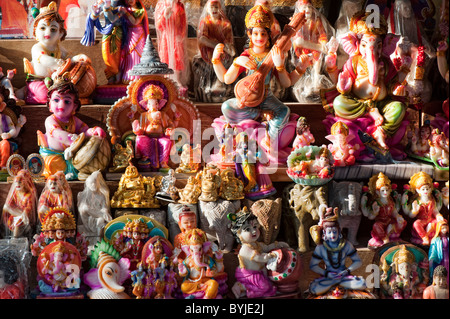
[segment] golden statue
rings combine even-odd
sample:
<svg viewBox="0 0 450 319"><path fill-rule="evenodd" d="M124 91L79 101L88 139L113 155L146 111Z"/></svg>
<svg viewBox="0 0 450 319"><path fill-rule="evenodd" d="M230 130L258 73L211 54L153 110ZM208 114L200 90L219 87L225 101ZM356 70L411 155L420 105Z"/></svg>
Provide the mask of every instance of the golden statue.
<svg viewBox="0 0 450 319"><path fill-rule="evenodd" d="M179 203L186 204L197 204L198 202L199 197L201 194L201 187L200 172L196 177L192 176L189 177L187 182L184 188L180 190L179 191L179 195L180 199L178 201Z"/></svg>
<svg viewBox="0 0 450 319"><path fill-rule="evenodd" d="M239 179L235 177L234 169L228 168L224 170L220 174L222 181L220 191L220 197L229 201L238 200L244 199L245 195L244 194L244 186L243 182Z"/></svg>
<svg viewBox="0 0 450 319"><path fill-rule="evenodd" d="M201 173L201 190L202 192L199 198L199 200L210 202L217 201L219 197L219 195L221 180L218 170L215 174L213 170L208 169L204 169Z"/></svg>

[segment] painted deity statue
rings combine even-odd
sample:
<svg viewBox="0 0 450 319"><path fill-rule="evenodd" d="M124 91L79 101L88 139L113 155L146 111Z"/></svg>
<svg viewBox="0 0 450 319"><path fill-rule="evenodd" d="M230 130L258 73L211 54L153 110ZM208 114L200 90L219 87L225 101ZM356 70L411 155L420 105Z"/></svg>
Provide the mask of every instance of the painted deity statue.
<svg viewBox="0 0 450 319"><path fill-rule="evenodd" d="M178 215L178 225L181 232L175 236L174 241L174 248L175 248L181 251L182 246L186 244L185 235L193 229L197 228L198 225L197 220L197 216L195 212L191 210L188 206L184 205L181 212Z"/></svg>
<svg viewBox="0 0 450 319"><path fill-rule="evenodd" d="M410 144L409 148L409 152L416 156L423 157L429 157L429 153L430 149L429 139L431 138L432 128L429 122L425 122L419 129L418 127L413 130L408 131L407 137Z"/></svg>
<svg viewBox="0 0 450 319"><path fill-rule="evenodd" d="M103 240L96 244L90 258L90 263L91 269L84 275L83 280L91 289L86 295L91 299L132 299L125 291L123 284L129 277L129 260L125 258L121 258L120 254L116 251L112 245Z"/></svg>
<svg viewBox="0 0 450 319"><path fill-rule="evenodd" d="M16 112L13 111L13 108L17 108L16 104L13 99L9 98L7 89L2 85L0 85L0 136L1 140L0 143L0 170L5 171L7 170L7 163L9 158L14 152L16 147L14 147L15 144L14 139L19 136L19 134L23 126L26 122L26 117L21 114L17 116Z"/></svg>
<svg viewBox="0 0 450 319"><path fill-rule="evenodd" d="M393 146L398 144L403 137L408 122L404 120L406 113L406 108L405 104L396 100L396 96L405 96L405 85L399 83L400 77L391 60L384 56L384 51L391 48L383 44L388 29L384 17L380 17L379 27L372 27L369 23L365 23L370 13L361 12L354 15L350 24L350 32L342 38L341 43L346 51L350 56L340 72L335 66L334 70L330 65L335 64L335 57L331 57L327 63L330 68L329 73L331 77L335 79L337 92L333 90L322 92L325 110L332 113L334 117L330 115L324 122L328 130L336 121L342 121L349 127L350 131L356 138L353 143L363 145L359 140L358 135L359 130L370 134L382 150L389 150L394 158L405 158L400 146L396 150ZM372 160L368 154L366 160Z"/></svg>
<svg viewBox="0 0 450 319"><path fill-rule="evenodd" d="M85 138L94 138L105 139L106 133L99 127L88 128L88 125L81 120L75 115L81 107L77 88L64 75L55 80L54 84L48 90L47 106L52 114L45 121L45 134L38 130L37 132L40 149L39 152L44 157L45 169L43 175L47 177L54 174L59 171L64 172L68 180L73 180L78 178L78 171L74 166L77 153L85 149L83 145ZM102 150L98 149L96 155L100 154Z"/></svg>
<svg viewBox="0 0 450 319"><path fill-rule="evenodd" d="M64 25L64 21L58 12L56 2L52 1L47 7L43 7L36 11L38 14L35 18L33 28L33 35L38 42L32 47L31 52L32 61L24 58L25 73L27 74L26 98L25 100L27 104L45 104L47 99L47 86L48 78L53 78L58 75L61 69L69 70L77 65L86 69L86 73L73 72L76 76L71 76L71 80L76 83L79 90L85 93L82 97L89 96L95 88L96 82L95 70L91 66L91 61L86 55L82 54L70 57L68 51L59 44L65 39L67 32Z"/></svg>
<svg viewBox="0 0 450 319"><path fill-rule="evenodd" d="M333 82L322 72L324 58L326 54L335 54L338 46L338 42L334 37L334 30L324 16L313 5L309 0L298 0L295 4L295 12L303 12L305 15L306 22L297 32L292 41L293 45L293 55L295 59L300 61L304 68L303 75L293 88L293 92L296 98L300 102L320 102L320 90L330 88L334 86Z"/></svg>
<svg viewBox="0 0 450 319"><path fill-rule="evenodd" d="M55 208L61 208L65 209L69 211L73 211L72 193L70 189L66 189L65 184L66 180L57 175L53 175L47 178L46 183L39 197L38 207L37 205L38 217L41 224L44 220L45 216L50 209Z"/></svg>
<svg viewBox="0 0 450 319"><path fill-rule="evenodd" d="M440 211L442 204L442 195L439 190L435 189L432 179L426 172L418 172L412 176L409 182L409 189L406 190L402 196L402 205L404 213L411 218L415 219L413 224L411 242L429 247L431 239L436 235L437 224L444 219Z"/></svg>
<svg viewBox="0 0 450 319"><path fill-rule="evenodd" d="M352 145L352 140L354 140L355 136L351 134L347 125L343 121L339 121L331 126L330 133L332 134L325 136L331 143L328 147L331 152L333 156L335 166L350 166L354 164L356 160L356 155L360 147L356 144Z"/></svg>
<svg viewBox="0 0 450 319"><path fill-rule="evenodd" d="M379 247L386 243L398 240L407 223L404 218L400 215L401 203L401 197L396 190L396 184L392 184L389 178L382 173L378 173L370 178L367 192L365 192L361 198L361 209L364 215L371 220L374 220L371 233L372 238L369 241L368 246L374 248Z"/></svg>
<svg viewBox="0 0 450 319"><path fill-rule="evenodd" d="M197 204L198 202L199 197L201 194L201 182L200 178L192 176L191 175L188 179L186 184L184 188L179 190L178 193L179 198L178 202L182 204Z"/></svg>
<svg viewBox="0 0 450 319"><path fill-rule="evenodd" d="M243 130L250 128L258 128L262 124L253 121L267 120L265 133L258 137L259 144L268 152L272 144L277 142L279 147L276 161L281 160L283 156L288 156L288 151L284 154L282 150L288 145L290 146L295 133L295 122L292 123L290 108L276 98L270 89L269 85L272 77L276 77L282 87L289 87L299 79L300 74L295 70L288 74L285 67L285 59L290 45L286 48L288 41L289 35L280 36L283 40L281 44L273 45L271 37L271 28L273 24L273 13L265 7L258 5L249 10L246 16L245 23L249 40L249 48L233 61L232 65L227 69L222 62L221 57L224 52L224 44L218 44L213 53L212 61L217 78L226 84L232 84L245 70L247 77L241 80L243 86L248 76L262 76L258 85L266 91L258 95L257 101L247 102L245 97L236 95L238 91L235 87L235 92L236 98L229 99L222 104L223 121L233 126L242 126ZM305 21L301 15L295 19L294 30ZM217 119L218 130L222 133L221 119ZM285 135L281 138L284 131Z"/></svg>
<svg viewBox="0 0 450 319"><path fill-rule="evenodd" d="M6 72L6 76L4 73L2 67L0 67L0 85L4 87L8 92L3 98L5 99L9 98L15 100L16 104L21 106L25 104L25 101L18 98L17 97L14 90L14 87L11 82L14 76L17 72L17 69L8 69Z"/></svg>
<svg viewBox="0 0 450 319"><path fill-rule="evenodd" d="M241 247L238 254L239 264L235 272L236 282L232 288L232 291L237 299L245 296L248 298L253 298L270 297L275 295L277 291L276 287L270 279L266 268L277 259L277 255L271 251L279 248L288 247L287 243L277 242L266 245L262 242L258 241L261 233L259 223L256 215L255 215L245 207L237 213L231 213L227 216L232 222L232 231Z"/></svg>
<svg viewBox="0 0 450 319"><path fill-rule="evenodd" d="M429 157L438 167L447 168L449 167L449 139L444 132L441 132L437 129L433 129L429 143L430 148Z"/></svg>
<svg viewBox="0 0 450 319"><path fill-rule="evenodd" d="M102 55L106 67L104 72L109 84L126 84L134 78L127 73L132 69L135 64L139 63L143 50L148 32L148 19L145 7L143 5L141 0L98 0L92 5L91 12L87 18L85 34L81 42L83 45L90 46L95 44L95 28L102 34ZM105 22L104 26L101 25L100 18L101 14Z"/></svg>
<svg viewBox="0 0 450 319"><path fill-rule="evenodd" d="M380 277L380 284L383 298L404 299L420 299L428 281L428 276L427 272L428 262L426 259L426 254L419 248L412 245L399 245L388 249L381 257L381 268L383 272Z"/></svg>
<svg viewBox="0 0 450 319"><path fill-rule="evenodd" d="M430 247L428 253L429 262L430 276L432 276L434 272L437 267L442 266L449 272L449 228L447 220L443 220L438 222L435 236L431 239ZM449 280L447 276L447 285L449 284Z"/></svg>
<svg viewBox="0 0 450 319"><path fill-rule="evenodd" d="M182 90L183 91L186 89L187 79L187 51L186 47L187 27L187 20L185 8L183 2L180 0L158 0L156 5L154 14L158 45L158 51L161 62L167 63L169 67L174 71L175 78L174 79ZM185 92L180 92L183 97Z"/></svg>
<svg viewBox="0 0 450 319"><path fill-rule="evenodd" d="M201 161L201 145L197 144L194 148L189 145L190 144L186 144L182 146L180 158L181 162L174 172L179 173L196 173L200 169Z"/></svg>
<svg viewBox="0 0 450 319"><path fill-rule="evenodd" d="M343 238L338 220L338 209L327 208L321 221L322 243L316 246L310 262L310 269L321 276L310 283L309 290L311 294L316 296L331 293L336 287L340 287L346 290L364 290L366 286L365 280L361 277L351 275L351 272L362 266L362 262L355 249L351 243ZM353 262L347 267L345 262L348 257ZM324 268L319 265L323 260Z"/></svg>
<svg viewBox="0 0 450 319"><path fill-rule="evenodd" d="M31 235L36 226L37 214L37 192L31 175L28 170L22 169L15 177L3 207L2 218L2 222L8 238L10 234L14 238L26 236L26 237Z"/></svg>
<svg viewBox="0 0 450 319"><path fill-rule="evenodd" d="M138 159L138 166L143 168L160 169L167 169L172 142L170 137L177 125L180 114L176 113L176 119L171 119L162 109L167 101L163 98L164 94L161 88L155 85L151 84L145 90L143 94L143 100L139 103L146 111L140 114L140 119L132 122L133 131L136 135L135 152L135 158Z"/></svg>
<svg viewBox="0 0 450 319"><path fill-rule="evenodd" d="M296 136L293 143L293 149L295 149L301 147L310 145L314 143L315 139L313 135L310 130L310 126L307 121L305 117L299 117L297 121L296 130Z"/></svg>
<svg viewBox="0 0 450 319"><path fill-rule="evenodd" d="M444 299L449 300L448 272L447 269L443 266L439 266L434 269L433 276L432 285L426 288L423 293L423 299Z"/></svg>
<svg viewBox="0 0 450 319"><path fill-rule="evenodd" d="M222 297L219 293L219 277L226 277L226 272L224 274L223 255L212 242L208 241L206 235L201 229L195 228L186 233L185 238L185 244L183 248L187 256L182 263L178 264L178 274L184 280L181 284L181 291L185 297L209 299L219 299Z"/></svg>

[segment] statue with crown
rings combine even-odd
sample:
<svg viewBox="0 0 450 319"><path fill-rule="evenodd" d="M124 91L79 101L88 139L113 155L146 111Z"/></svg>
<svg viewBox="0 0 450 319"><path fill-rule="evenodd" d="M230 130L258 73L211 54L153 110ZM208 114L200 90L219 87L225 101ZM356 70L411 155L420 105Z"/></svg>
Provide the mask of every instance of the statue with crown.
<svg viewBox="0 0 450 319"><path fill-rule="evenodd" d="M200 117L196 106L185 98L179 95L177 84L167 76L173 73L166 63L162 63L153 45L151 38L148 36L140 62L133 67L129 74L134 76L134 80L130 82L127 88L127 95L116 101L111 107L107 117L107 127L113 145L119 144L126 148L127 141L131 141L134 146L134 158L136 165L140 171L160 171L167 172L175 163L171 162L171 152L174 152L174 140L179 140L183 144L189 143L194 131L194 121Z"/></svg>
<svg viewBox="0 0 450 319"><path fill-rule="evenodd" d="M57 3L53 1L45 7L38 8L33 8L32 15L34 19L33 30L33 35L38 42L31 47L31 61L24 57L24 68L26 75L26 86L22 89L18 90L17 94L29 104L46 104L47 98L48 87L56 77L68 72L70 75L70 81L75 85L78 90L82 104L86 104L90 103L90 96L94 92L97 82L97 77L90 58L84 54L79 54L74 56L70 56L68 51L59 44L65 39L67 32L63 19L58 12Z"/></svg>
<svg viewBox="0 0 450 319"><path fill-rule="evenodd" d="M291 145L295 135L297 114L291 114L289 107L280 101L272 92L269 85L272 78L275 77L283 87L291 87L301 76L297 70L287 72L285 66L285 60L291 47L291 39L305 22L304 13L295 14L274 43L272 43L271 30L274 20L274 14L266 7L257 5L249 10L245 18L245 24L249 41L249 47L226 69L221 59L224 52L224 44L219 44L215 47L211 61L218 79L225 84L232 84L245 70L246 76L235 84L234 91L236 97L225 101L222 105L222 116L215 119L212 125L218 138L228 131L237 132L247 131L250 140L257 141L260 150L266 155L269 162L276 164L285 162L291 151ZM224 165L221 154L216 154L211 158L216 162ZM232 148L226 152L233 153Z"/></svg>

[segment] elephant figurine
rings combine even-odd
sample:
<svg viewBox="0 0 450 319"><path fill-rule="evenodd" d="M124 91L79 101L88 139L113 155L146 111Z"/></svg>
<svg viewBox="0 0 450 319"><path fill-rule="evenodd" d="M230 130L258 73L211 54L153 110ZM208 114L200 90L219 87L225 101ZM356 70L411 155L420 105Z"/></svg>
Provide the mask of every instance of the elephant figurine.
<svg viewBox="0 0 450 319"><path fill-rule="evenodd" d="M234 237L230 230L231 222L226 216L230 213L234 213L240 209L240 200L233 201L229 201L222 199L212 202L202 201L200 200L198 204L199 212L199 220L200 228L206 233L208 240L213 241L217 240L219 248L224 252L229 252L232 250L234 243Z"/></svg>
<svg viewBox="0 0 450 319"><path fill-rule="evenodd" d="M287 198L287 202L289 203L289 211L294 212L295 216L291 216L290 220L285 220L285 224L290 224L288 228L294 228L296 232L298 243L298 250L302 253L310 250L310 240L309 229L312 225L317 224L320 218L319 213L319 207L324 205L328 206L328 188L326 184L321 186L315 186L296 184L292 187L288 186L289 190L285 190Z"/></svg>
<svg viewBox="0 0 450 319"><path fill-rule="evenodd" d="M362 212L360 206L360 201L362 193L362 183L345 181L339 182L332 181L329 187L329 199L330 207L338 207L340 212L339 217L339 222L341 230L346 229L348 230L347 236L347 240L354 245L359 245L356 238L362 216Z"/></svg>
<svg viewBox="0 0 450 319"><path fill-rule="evenodd" d="M129 273L130 261L126 258L121 258L119 252L113 248L113 246L102 239L102 241L97 243L95 246L91 256L91 269L84 276L84 282L92 288L87 294L90 299L132 299L124 292L125 288L123 284L129 277Z"/></svg>

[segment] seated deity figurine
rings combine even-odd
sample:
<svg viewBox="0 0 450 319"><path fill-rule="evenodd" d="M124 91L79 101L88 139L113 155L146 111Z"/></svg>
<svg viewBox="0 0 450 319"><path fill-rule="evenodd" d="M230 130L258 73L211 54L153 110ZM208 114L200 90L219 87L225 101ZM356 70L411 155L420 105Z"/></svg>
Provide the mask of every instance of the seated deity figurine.
<svg viewBox="0 0 450 319"><path fill-rule="evenodd" d="M407 137L410 144L408 151L414 155L421 157L429 157L430 147L429 141L432 132L432 128L429 122L425 122L420 128L415 128L414 131L408 131Z"/></svg>
<svg viewBox="0 0 450 319"><path fill-rule="evenodd" d="M189 144L182 145L182 151L180 157L181 163L180 161L179 167L176 168L175 173L195 173L199 170L201 162L201 147L198 143L193 149Z"/></svg>
<svg viewBox="0 0 450 319"><path fill-rule="evenodd" d="M134 156L134 150L133 143L130 139L126 141L126 146L124 147L119 143L114 144L114 154L112 158L112 166L110 169L111 172L117 172L124 171Z"/></svg>
<svg viewBox="0 0 450 319"><path fill-rule="evenodd" d="M20 113L16 102L8 97L8 91L4 86L0 84L0 115L2 120L0 124L0 171L7 171L7 163L10 156L16 151L17 145L15 140L19 135L21 129L26 122L26 117Z"/></svg>
<svg viewBox="0 0 450 319"><path fill-rule="evenodd" d="M39 221L41 225L48 211L53 208L63 208L69 211L73 211L72 193L69 187L68 190L65 186L65 181L56 174L48 177L44 187L39 197L37 209Z"/></svg>
<svg viewBox="0 0 450 319"><path fill-rule="evenodd" d="M143 248L147 240L148 240L150 231L145 221L140 219L134 219L127 222L124 228L130 231L125 241L121 243L123 245L115 245L115 248L123 247L119 252L122 257L129 259L130 263L130 270L136 270L137 265L140 261Z"/></svg>
<svg viewBox="0 0 450 319"><path fill-rule="evenodd" d="M432 161L439 167L444 168L449 168L449 138L445 136L444 132L441 132L437 129L433 129L429 143L430 149L429 156Z"/></svg>
<svg viewBox="0 0 450 319"><path fill-rule="evenodd" d="M139 120L133 121L132 125L133 131L136 135L135 150L135 158L138 159L138 167L145 169L161 169L168 170L169 157L172 144L170 137L177 126L180 114L176 113L173 121L162 109L167 101L163 99L164 93L160 87L156 85L150 84L145 90L143 94L143 100L139 103L146 111L141 114Z"/></svg>
<svg viewBox="0 0 450 319"><path fill-rule="evenodd" d="M421 249L411 244L393 246L384 252L380 259L382 272L380 277L381 295L382 298L404 299L421 299L424 290L428 282L428 261L426 257L426 253Z"/></svg>
<svg viewBox="0 0 450 319"><path fill-rule="evenodd" d="M297 83L294 85L293 90L295 97L299 102L320 102L320 90L333 87L333 83L322 70L324 58L326 54L334 54L338 47L338 43L336 39L331 37L334 35L334 30L323 14L313 6L310 0L298 0L295 4L295 12L301 12L305 14L306 23L299 29L293 38L293 48L292 48L294 59L301 61L305 69L304 73ZM330 44L327 43L330 39Z"/></svg>
<svg viewBox="0 0 450 319"><path fill-rule="evenodd" d="M445 220L440 212L442 205L442 195L439 190L435 189L432 178L426 172L419 172L411 176L408 187L402 196L402 204L403 212L409 217L415 219L412 228L411 242L420 245L429 246L431 240L436 233L437 226L438 222Z"/></svg>
<svg viewBox="0 0 450 319"><path fill-rule="evenodd" d="M296 136L293 143L293 149L313 144L315 142L315 138L314 137L310 131L310 126L307 122L306 118L304 117L299 117L297 121L296 132Z"/></svg>
<svg viewBox="0 0 450 319"><path fill-rule="evenodd" d="M99 127L90 128L75 115L81 105L76 87L64 75L55 80L54 84L49 88L48 93L47 105L52 115L46 118L45 123L45 134L38 130L37 132L40 149L39 152L44 157L45 169L43 175L47 177L61 171L65 173L68 180L73 180L78 178L78 171L75 167L77 160L77 154L82 155L90 146L90 140L97 138L101 140L107 136L104 130ZM94 154L94 156L106 157L107 161L96 167L103 170L109 163L109 158L100 146ZM86 144L85 137L90 139ZM109 143L101 143L107 145Z"/></svg>
<svg viewBox="0 0 450 319"><path fill-rule="evenodd" d="M96 76L90 60L86 55L82 54L70 57L68 51L59 44L65 39L67 32L64 25L64 21L58 12L56 2L52 1L47 7L42 7L35 12L39 14L34 17L33 35L38 42L32 47L31 51L32 61L24 58L25 72L27 75L26 98L25 100L27 104L45 104L47 100L47 86L48 78L52 79L61 72L71 70L71 80L80 92L81 97L87 97L94 91L96 84Z"/></svg>
<svg viewBox="0 0 450 319"><path fill-rule="evenodd" d="M198 203L199 197L201 194L201 179L198 177L190 176L188 179L186 184L184 188L178 190L178 194L179 198L178 202L182 204L196 204Z"/></svg>
<svg viewBox="0 0 450 319"><path fill-rule="evenodd" d="M191 230L198 227L197 221L197 217L196 212L192 211L188 206L184 205L181 212L178 215L178 225L181 232L175 236L174 241L174 247L180 250L185 243L185 235Z"/></svg>
<svg viewBox="0 0 450 319"><path fill-rule="evenodd" d="M261 90L256 90L258 98L249 103L246 95L240 96L236 94L239 90L235 86L235 91L236 98L229 99L222 104L223 117L216 119L213 124L219 136L227 122L231 125L240 127L244 130L250 129L264 128L264 125L260 123L261 119L267 119L266 130L258 135L258 143L268 153L273 143L278 143L278 154L270 159L276 162L282 161L288 156L295 133L295 121L296 115L292 115L288 106L278 100L271 91L269 85L274 75L283 87L288 87L297 81L300 76L296 70L288 73L285 67L285 60L288 48L284 45L289 42L290 35L281 34L276 43L282 39L281 44L273 45L271 37L271 28L273 24L273 13L267 8L257 4L247 12L245 23L250 43L248 48L238 57L227 70L220 58L224 51L224 44L218 44L213 53L212 61L217 78L226 84L232 84L245 70L248 76L241 80L243 86L249 76L261 76L259 83L253 83ZM295 29L305 21L301 15L295 19Z"/></svg>
<svg viewBox="0 0 450 319"><path fill-rule="evenodd" d="M408 122L405 118L406 112L406 105L396 99L405 95L405 86L398 82L398 72L390 59L383 57L384 51L392 49L387 45L383 44L387 30L386 22L381 15L379 26L375 27L366 22L370 13L359 12L353 16L350 25L350 32L342 38L341 43L346 51L350 56L339 73L337 67L328 69L330 76L335 79L337 92L335 90L321 91L325 110L333 114L329 116L323 121L328 130L336 121L342 121L349 127L350 133L356 137L351 144L359 144L362 152L364 145L360 141L358 135L359 130L366 132L372 136L381 149L388 150L394 159L403 159L406 155L403 151L400 143L405 133ZM373 154L360 154L359 159L373 162ZM334 56L334 67L336 58Z"/></svg>
<svg viewBox="0 0 450 319"><path fill-rule="evenodd" d="M25 104L25 101L16 97L13 85L12 85L11 81L16 73L17 73L17 69L13 69L7 70L7 74L5 76L2 67L0 67L0 85L6 89L8 93L4 94L4 99L8 99L7 98L15 100L16 104L21 106Z"/></svg>
<svg viewBox="0 0 450 319"><path fill-rule="evenodd" d="M350 166L354 164L356 160L356 155L358 154L359 146L358 144L352 145L351 141L355 139L355 136L350 133L348 126L343 122L339 121L331 126L330 132L331 134L325 137L333 143L329 145L329 149L333 155L334 161L334 166Z"/></svg>
<svg viewBox="0 0 450 319"><path fill-rule="evenodd" d="M426 288L423 293L423 299L444 299L449 300L448 273L447 269L443 266L439 266L434 269L433 276L432 285Z"/></svg>
<svg viewBox="0 0 450 319"><path fill-rule="evenodd" d="M227 276L224 271L223 254L217 248L215 244L207 240L206 234L200 229L195 228L185 234L185 245L181 246L187 256L182 263L178 263L178 274L183 280L181 284L181 291L186 298L219 299L223 296L218 292L221 291L219 281L224 282Z"/></svg>
<svg viewBox="0 0 450 319"><path fill-rule="evenodd" d="M218 200L220 193L221 178L219 172L215 172L206 168L204 168L200 175L201 179L201 194L199 200L207 202L214 202Z"/></svg>
<svg viewBox="0 0 450 319"><path fill-rule="evenodd" d="M221 171L220 175L222 181L220 187L220 197L229 201L240 200L245 198L244 191L244 184L241 179L235 177L235 173L233 169L228 168Z"/></svg>
<svg viewBox="0 0 450 319"><path fill-rule="evenodd" d="M277 288L269 278L266 267L268 268L270 263L277 259L277 255L270 251L280 248L288 247L287 243L277 242L266 245L262 242L258 241L260 236L260 225L256 216L244 206L244 208L235 214L231 213L227 216L232 222L232 231L241 247L238 254L239 264L235 271L236 282L232 288L232 291L237 299L245 296L249 298L273 297L277 292Z"/></svg>
<svg viewBox="0 0 450 319"><path fill-rule="evenodd" d="M28 170L22 169L15 177L3 207L2 218L3 227L5 231L2 231L4 238L11 237L15 238L20 237L31 237L36 225L37 213L37 193L35 185Z"/></svg>
<svg viewBox="0 0 450 319"><path fill-rule="evenodd" d="M405 228L407 223L403 217L399 214L401 207L401 197L395 190L397 185L391 183L390 179L382 173L370 177L368 191L361 198L361 209L364 215L370 219L375 221L372 227L371 238L368 243L369 247L377 248L389 242L399 240L401 233Z"/></svg>
<svg viewBox="0 0 450 319"><path fill-rule="evenodd" d="M366 285L365 280L361 277L351 275L351 272L362 266L362 262L356 250L350 242L343 238L338 220L338 209L327 208L322 219L321 227L322 237L322 243L317 245L312 255L309 268L321 276L311 282L309 288L310 296L326 295L331 294L333 290L338 286L346 291L356 290L360 291L366 289ZM348 257L353 262L347 267L345 262ZM323 260L324 268L319 265Z"/></svg>
<svg viewBox="0 0 450 319"><path fill-rule="evenodd" d="M128 258L122 258L117 250L115 250L113 246L104 240L97 242L90 257L90 264L91 268L88 272L84 274L83 281L92 289L86 293L90 299L132 299L125 291L123 284L130 276L130 272L129 270L130 264Z"/></svg>

